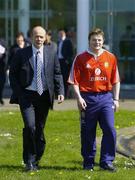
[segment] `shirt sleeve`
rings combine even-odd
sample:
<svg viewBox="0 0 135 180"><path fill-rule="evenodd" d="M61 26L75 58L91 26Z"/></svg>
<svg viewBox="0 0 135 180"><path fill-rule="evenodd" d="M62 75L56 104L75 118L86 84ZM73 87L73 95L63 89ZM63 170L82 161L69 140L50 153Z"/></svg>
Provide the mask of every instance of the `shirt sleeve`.
<svg viewBox="0 0 135 180"><path fill-rule="evenodd" d="M68 80L69 85L70 84L79 85L80 77L80 72L79 61L79 57L78 56L74 59L73 64L74 65L72 65Z"/></svg>
<svg viewBox="0 0 135 180"><path fill-rule="evenodd" d="M117 60L115 56L114 57L114 63L112 71L111 81L112 85L118 83L116 82L120 82L119 70L118 69Z"/></svg>

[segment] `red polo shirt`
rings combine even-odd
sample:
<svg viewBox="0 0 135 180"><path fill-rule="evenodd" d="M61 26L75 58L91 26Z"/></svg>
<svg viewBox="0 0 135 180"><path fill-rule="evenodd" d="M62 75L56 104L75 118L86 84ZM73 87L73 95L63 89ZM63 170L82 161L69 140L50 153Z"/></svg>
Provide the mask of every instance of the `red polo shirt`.
<svg viewBox="0 0 135 180"><path fill-rule="evenodd" d="M93 54L92 54L88 51L83 52L83 53L78 55L75 59L72 67L68 81L70 84L74 84L79 86L80 91L85 92L99 92L108 91L112 90L112 86L116 83L120 81L119 74L117 66L117 60L115 56L111 53L105 50L103 50L103 51L100 55L95 58Z"/></svg>

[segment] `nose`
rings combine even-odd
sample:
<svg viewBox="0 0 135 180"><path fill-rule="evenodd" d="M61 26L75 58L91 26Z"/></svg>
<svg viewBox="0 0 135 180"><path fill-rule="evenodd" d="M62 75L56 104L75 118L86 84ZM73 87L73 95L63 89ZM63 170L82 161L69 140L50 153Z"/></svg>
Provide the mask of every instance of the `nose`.
<svg viewBox="0 0 135 180"><path fill-rule="evenodd" d="M40 40L42 38L38 37L37 40Z"/></svg>

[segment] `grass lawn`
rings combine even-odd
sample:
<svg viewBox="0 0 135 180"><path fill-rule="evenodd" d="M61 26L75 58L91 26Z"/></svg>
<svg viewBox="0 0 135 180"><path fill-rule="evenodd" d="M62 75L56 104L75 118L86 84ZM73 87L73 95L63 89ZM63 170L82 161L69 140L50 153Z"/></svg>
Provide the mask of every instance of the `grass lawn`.
<svg viewBox="0 0 135 180"><path fill-rule="evenodd" d="M27 173L23 171L22 157L22 131L23 125L21 117L20 112L16 111L1 111L0 114L0 176L0 180L31 180L29 179L36 180L83 180L87 179L96 180L135 180L135 167L134 162L129 159L118 154L117 153L115 163L118 169L117 173L112 173L100 170L98 165L99 159L99 145L97 151L95 171L93 172L86 171L82 169L82 158L80 154L80 127L79 116L78 111L50 111L45 130L46 138L47 142L46 149L44 156L43 156L40 164L41 168L38 172L31 173ZM115 114L116 123L115 124L117 130L121 128L135 125L135 112L131 111L120 111ZM98 127L97 132L98 136L101 136L101 131Z"/></svg>

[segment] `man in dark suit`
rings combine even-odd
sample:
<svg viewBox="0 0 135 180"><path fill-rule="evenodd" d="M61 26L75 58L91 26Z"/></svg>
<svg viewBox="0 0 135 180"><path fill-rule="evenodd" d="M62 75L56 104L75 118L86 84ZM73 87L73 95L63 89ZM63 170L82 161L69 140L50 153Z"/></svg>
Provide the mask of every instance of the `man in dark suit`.
<svg viewBox="0 0 135 180"><path fill-rule="evenodd" d="M29 171L33 170L37 170L38 166L38 163L42 156L44 151L46 142L45 141L44 132L43 132L49 109L53 107L54 93L58 94L58 103L63 102L64 98L64 90L63 81L61 73L60 66L57 56L57 52L48 46L43 45L46 38L46 32L41 26L37 26L33 28L32 35L32 45L23 49L18 50L11 65L9 74L10 82L13 92L12 97L11 95L10 103L19 103L20 108L23 119L24 124L23 135L23 159L26 166L26 170Z"/></svg>
<svg viewBox="0 0 135 180"><path fill-rule="evenodd" d="M16 53L19 49L24 48L30 45L31 44L27 44L29 43L25 41L25 38L23 33L22 32L18 32L16 35L15 39L15 43L9 48L9 52L8 55L9 53L8 62L8 69L10 65L12 60L13 60L13 58Z"/></svg>
<svg viewBox="0 0 135 180"><path fill-rule="evenodd" d="M6 79L6 67L7 63L6 60L6 56L7 52L6 51L6 47L5 43L3 39L0 39L0 104L3 105L4 105L3 96L3 92Z"/></svg>
<svg viewBox="0 0 135 180"><path fill-rule="evenodd" d="M64 82L65 93L65 97L67 97L68 85L67 81L68 79L69 74L73 59L73 46L71 41L69 37L67 37L65 30L61 29L59 31L58 49L58 56L60 63L62 73Z"/></svg>

